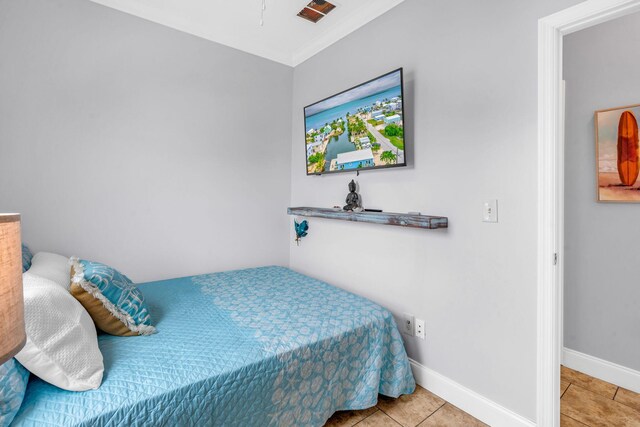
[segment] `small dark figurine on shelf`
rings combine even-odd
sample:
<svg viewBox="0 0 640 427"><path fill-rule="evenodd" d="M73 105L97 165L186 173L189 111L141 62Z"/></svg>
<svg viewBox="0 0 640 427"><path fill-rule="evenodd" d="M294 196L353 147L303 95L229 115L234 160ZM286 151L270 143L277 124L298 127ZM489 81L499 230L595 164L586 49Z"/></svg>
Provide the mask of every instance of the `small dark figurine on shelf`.
<svg viewBox="0 0 640 427"><path fill-rule="evenodd" d="M347 205L343 206L343 210L347 211L351 211L355 210L360 207L360 202L358 194L356 192L356 183L352 180L348 185L349 191L350 191L346 198Z"/></svg>

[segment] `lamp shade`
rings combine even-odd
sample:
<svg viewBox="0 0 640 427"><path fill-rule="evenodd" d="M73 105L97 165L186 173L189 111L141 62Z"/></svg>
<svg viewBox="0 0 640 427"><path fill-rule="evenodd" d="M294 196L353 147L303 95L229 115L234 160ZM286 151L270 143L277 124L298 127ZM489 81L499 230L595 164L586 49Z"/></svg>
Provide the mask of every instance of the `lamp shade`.
<svg viewBox="0 0 640 427"><path fill-rule="evenodd" d="M22 282L22 266L20 222L20 214L0 214L0 364L4 363L20 351L25 344L26 338L24 320L24 306Z"/></svg>

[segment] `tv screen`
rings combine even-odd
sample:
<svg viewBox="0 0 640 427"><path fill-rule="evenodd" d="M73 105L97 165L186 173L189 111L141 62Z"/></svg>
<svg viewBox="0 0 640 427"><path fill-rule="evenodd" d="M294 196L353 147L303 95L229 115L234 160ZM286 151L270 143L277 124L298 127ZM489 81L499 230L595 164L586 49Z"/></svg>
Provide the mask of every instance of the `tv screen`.
<svg viewBox="0 0 640 427"><path fill-rule="evenodd" d="M406 166L404 127L404 101L402 68L401 68L310 105L304 108L307 175L315 175L340 172Z"/></svg>

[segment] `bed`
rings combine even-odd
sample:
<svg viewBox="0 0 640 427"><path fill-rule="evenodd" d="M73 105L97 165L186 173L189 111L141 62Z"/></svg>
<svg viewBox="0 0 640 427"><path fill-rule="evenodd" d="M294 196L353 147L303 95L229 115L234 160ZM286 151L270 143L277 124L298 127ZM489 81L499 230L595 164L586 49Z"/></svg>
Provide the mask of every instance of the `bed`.
<svg viewBox="0 0 640 427"><path fill-rule="evenodd" d="M99 335L99 344L105 362L105 376L100 389L86 392L72 392L61 390L32 376L23 404L12 426L126 426L146 425L163 426L212 425L238 426L321 426L336 410L363 409L375 405L379 394L393 397L414 392L415 384L400 334L390 312L368 300L282 267L263 267L140 284L159 332L150 336L128 337Z"/></svg>

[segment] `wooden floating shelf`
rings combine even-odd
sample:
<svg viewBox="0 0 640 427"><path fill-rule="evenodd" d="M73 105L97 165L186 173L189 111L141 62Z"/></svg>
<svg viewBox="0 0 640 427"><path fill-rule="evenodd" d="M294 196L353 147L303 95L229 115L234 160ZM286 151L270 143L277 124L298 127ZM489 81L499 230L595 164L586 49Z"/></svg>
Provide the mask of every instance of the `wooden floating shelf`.
<svg viewBox="0 0 640 427"><path fill-rule="evenodd" d="M430 229L448 228L448 218L446 217L384 212L351 212L338 209L305 207L291 207L286 211L290 215L296 215L308 217L313 217L380 224L415 228Z"/></svg>

